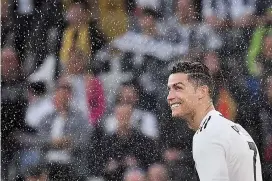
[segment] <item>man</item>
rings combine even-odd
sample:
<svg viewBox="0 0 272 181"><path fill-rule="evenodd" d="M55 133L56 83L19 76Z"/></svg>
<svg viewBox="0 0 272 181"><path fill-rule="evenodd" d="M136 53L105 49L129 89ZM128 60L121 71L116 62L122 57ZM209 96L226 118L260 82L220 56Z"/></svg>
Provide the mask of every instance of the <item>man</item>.
<svg viewBox="0 0 272 181"><path fill-rule="evenodd" d="M105 168L104 168L106 180L110 180L121 181L124 173L126 169L131 168L138 167L142 169L147 170L148 166L153 163L159 160L159 153L155 141L133 127L131 126L130 121L133 111L133 105L128 103L117 101L114 110L114 116L117 122L117 127L115 132L111 135L106 135L103 139L100 147L98 152L102 152L100 158L105 159L99 163L105 162Z"/></svg>
<svg viewBox="0 0 272 181"><path fill-rule="evenodd" d="M159 134L158 122L157 118L152 112L144 110L137 106L139 99L139 92L137 88L137 85L132 81L127 81L129 82L125 82L118 88L119 90L116 97L116 101L125 104L131 104L132 106L132 114L129 120L132 127L139 131L143 134L153 139L157 139ZM104 128L107 133L111 134L115 132L116 132L117 126L117 121L115 116L114 113L113 113L105 119L104 124Z"/></svg>
<svg viewBox="0 0 272 181"><path fill-rule="evenodd" d="M193 156L198 174L201 181L262 181L260 158L256 145L250 135L239 125L223 117L222 114L215 110L212 102L213 86L213 82L211 76L207 67L199 62L179 62L174 65L168 80L168 87L169 93L167 99L172 111L172 117L181 118L185 120L191 129L192 129L196 132L193 139Z"/></svg>
<svg viewBox="0 0 272 181"><path fill-rule="evenodd" d="M167 167L163 164L157 163L155 163L151 165L148 168L147 175L148 181L168 181L169 179Z"/></svg>
<svg viewBox="0 0 272 181"><path fill-rule="evenodd" d="M145 172L144 172L138 168L131 168L133 169L128 169L124 174L124 179L122 180L127 181L146 181L146 177Z"/></svg>
<svg viewBox="0 0 272 181"><path fill-rule="evenodd" d="M86 158L87 154L88 145L89 137L91 134L92 129L88 122L85 118L80 111L71 106L71 102L73 89L69 82L64 81L60 81L57 86L54 92L53 102L55 111L45 116L40 125L38 133L39 139L42 145L40 146L44 149L42 156L45 156L44 161L45 166L48 168L49 178L64 180L73 180L84 179L88 173L87 162Z"/></svg>
<svg viewBox="0 0 272 181"><path fill-rule="evenodd" d="M1 180L8 180L9 170L10 164L12 164L13 159L17 152L19 147L15 140L15 131L27 131L28 129L27 125L24 123L24 119L27 102L26 97L26 84L23 78L20 60L18 53L14 48L10 47L3 47L1 50L1 176Z"/></svg>

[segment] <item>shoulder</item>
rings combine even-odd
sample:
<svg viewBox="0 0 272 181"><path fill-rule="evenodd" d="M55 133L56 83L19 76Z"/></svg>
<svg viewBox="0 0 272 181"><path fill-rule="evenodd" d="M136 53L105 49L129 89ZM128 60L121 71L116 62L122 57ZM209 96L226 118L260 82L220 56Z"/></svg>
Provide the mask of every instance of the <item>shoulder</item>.
<svg viewBox="0 0 272 181"><path fill-rule="evenodd" d="M105 133L113 133L117 126L117 122L116 117L112 114L108 116L102 121L102 126L104 130L105 131L107 132Z"/></svg>
<svg viewBox="0 0 272 181"><path fill-rule="evenodd" d="M70 121L77 124L80 124L88 122L86 118L85 118L83 113L82 112L82 111L75 109L70 108L69 115L68 119L72 120Z"/></svg>
<svg viewBox="0 0 272 181"><path fill-rule="evenodd" d="M105 117L104 122L107 122L105 123L110 122L116 121L116 118L114 114L113 113Z"/></svg>
<svg viewBox="0 0 272 181"><path fill-rule="evenodd" d="M47 128L50 128L53 123L53 122L57 115L55 111L54 112L46 114L46 116L45 114L41 120L40 124L38 128L40 131L43 130L47 130Z"/></svg>
<svg viewBox="0 0 272 181"><path fill-rule="evenodd" d="M144 119L156 119L155 113L154 115L152 112L151 112L136 108L133 110L133 114L136 116L141 117Z"/></svg>
<svg viewBox="0 0 272 181"><path fill-rule="evenodd" d="M102 86L102 81L97 77L91 74L89 74L85 76L85 78L90 85L88 86Z"/></svg>
<svg viewBox="0 0 272 181"><path fill-rule="evenodd" d="M204 142L211 143L221 143L219 144L225 143L228 138L228 133L230 128L231 121L225 118L220 114L215 114L208 116L202 123L199 128L196 132L193 139L195 143L201 142L206 143Z"/></svg>
<svg viewBox="0 0 272 181"><path fill-rule="evenodd" d="M202 122L199 128L196 133L197 134L209 134L207 135L214 134L219 134L226 126L228 120L225 118L219 113L220 114L214 114L210 115L206 118Z"/></svg>
<svg viewBox="0 0 272 181"><path fill-rule="evenodd" d="M89 23L89 28L92 33L97 33L98 30L99 32L98 22L94 20L91 20Z"/></svg>
<svg viewBox="0 0 272 181"><path fill-rule="evenodd" d="M45 115L44 115L41 123L43 123L40 125L49 124L50 124L56 116L57 116L56 111L54 111L49 113Z"/></svg>

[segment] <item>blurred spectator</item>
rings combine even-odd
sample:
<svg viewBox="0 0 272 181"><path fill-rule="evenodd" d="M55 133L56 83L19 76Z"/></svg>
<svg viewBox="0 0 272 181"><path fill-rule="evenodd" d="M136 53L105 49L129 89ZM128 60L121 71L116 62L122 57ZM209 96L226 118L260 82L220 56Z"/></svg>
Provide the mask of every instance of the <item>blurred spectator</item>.
<svg viewBox="0 0 272 181"><path fill-rule="evenodd" d="M99 24L101 28L101 29L105 34L109 40L111 40L122 34L126 32L128 27L128 19L129 21L126 5L124 0L113 0L115 1L107 0L97 0L98 4L99 14Z"/></svg>
<svg viewBox="0 0 272 181"><path fill-rule="evenodd" d="M162 1L160 0L135 0L138 7L141 8L148 8L156 10L160 10L160 9L162 5Z"/></svg>
<svg viewBox="0 0 272 181"><path fill-rule="evenodd" d="M261 30L255 30L262 34L254 34L255 36L253 37L251 46L249 50L247 62L248 70L251 75L259 77L262 77L268 73L272 71L271 66L272 68L272 63L271 58L272 58L271 54L272 42L272 28L268 27ZM253 45L255 45L255 47L253 50ZM260 42L255 42L258 41Z"/></svg>
<svg viewBox="0 0 272 181"><path fill-rule="evenodd" d="M121 57L123 66L132 68L126 71L131 71L134 77L137 78L139 83L143 90L143 94L147 96L144 98L148 100L146 104L146 108L150 110L155 111L157 99L161 99L163 94L164 90L158 88L163 86L163 83L166 79L166 68L168 63L171 58L184 54L187 50L179 45L173 44L164 34L165 24L158 20L159 13L155 10L150 8L141 8L137 17L139 25L139 30L135 31L129 31L122 36L114 40L111 45L115 49L121 50L123 56Z"/></svg>
<svg viewBox="0 0 272 181"><path fill-rule="evenodd" d="M146 181L145 177L145 173L141 170L139 169L129 169L124 173L124 177L123 181Z"/></svg>
<svg viewBox="0 0 272 181"><path fill-rule="evenodd" d="M56 30L58 29L52 28L47 31L46 47L46 51L43 52L45 57L44 58L40 63L37 62L39 62L38 58L36 63L32 58L33 58L36 58L31 56L35 54L31 54L30 56L33 57L31 58L29 57L28 56L24 64L24 69L27 74L31 73L28 78L30 82L43 82L50 93L55 85L55 81L60 77L61 72L61 68L60 61L57 55L56 56L57 43L58 39ZM37 64L39 64L40 65L38 67Z"/></svg>
<svg viewBox="0 0 272 181"><path fill-rule="evenodd" d="M47 181L48 179L47 175L45 174L40 174L42 175L28 177L28 178L24 180L26 181Z"/></svg>
<svg viewBox="0 0 272 181"><path fill-rule="evenodd" d="M5 0L1 2L1 47L8 46L8 45L12 45L13 41L13 37L11 36L14 36L13 31L13 20L11 14L11 10L9 6L10 5L8 1L9 0Z"/></svg>
<svg viewBox="0 0 272 181"><path fill-rule="evenodd" d="M170 40L180 45L185 47L189 51L185 53L187 53L193 58L199 57L203 51L212 50L217 50L221 48L222 44L221 38L213 31L212 27L207 24L199 23L196 16L196 10L194 6L193 1L187 0L176 0L176 3L174 3L174 13L175 17L171 19L170 23L170 27L168 29L167 33L166 33Z"/></svg>
<svg viewBox="0 0 272 181"><path fill-rule="evenodd" d="M260 65L260 70L261 68L262 75L266 75L270 73L272 73L272 30L271 32L267 32L269 33L264 37L263 47L262 51L260 55L257 59L257 61Z"/></svg>
<svg viewBox="0 0 272 181"><path fill-rule="evenodd" d="M222 0L202 0L202 17L205 23L209 24L211 26L222 36L224 44L223 53L230 54L240 52L240 53L245 51L248 45L249 38L251 33L251 29L255 23L255 19L254 14L256 10L256 0L230 0L226 1Z"/></svg>
<svg viewBox="0 0 272 181"><path fill-rule="evenodd" d="M256 15L261 18L262 18L263 15L264 17L267 15L265 15L267 11L267 9L271 8L272 2L269 0L257 0L256 3Z"/></svg>
<svg viewBox="0 0 272 181"><path fill-rule="evenodd" d="M70 52L70 57L66 68L65 66L65 71L62 77L64 79L66 79L71 82L74 92L73 91L72 102L73 106L83 113L83 117L84 116L89 119L90 124L97 127L98 122L103 115L105 110L105 101L103 88L101 83L99 79L94 75L90 72L88 72L88 56L81 50L76 49Z"/></svg>
<svg viewBox="0 0 272 181"><path fill-rule="evenodd" d="M131 104L132 106L132 113L131 117L128 118L131 126L135 129L139 131L143 134L153 139L157 139L159 134L158 129L158 122L156 117L153 113L139 109L138 104L137 105L139 98L139 93L136 85L133 84L133 82L124 82L119 88L119 92L118 92L116 97L116 101L125 104ZM114 112L113 114L106 118L104 122L104 128L106 133L111 134L115 133L117 129L118 125L118 119L115 114Z"/></svg>
<svg viewBox="0 0 272 181"><path fill-rule="evenodd" d="M154 9L144 7L146 8L144 8L140 10L138 20L139 18L140 30L142 34L149 36L154 37L154 38L159 35L159 29L157 21L158 16L158 12Z"/></svg>
<svg viewBox="0 0 272 181"><path fill-rule="evenodd" d="M129 52L133 54L137 57L135 62L132 62L137 66L141 65L143 61L143 56L147 55L156 57L156 58L164 61L176 56L184 54L186 50L184 47L176 46L172 45L171 40L163 36L166 28L163 22L159 21L158 16L159 18L159 12L153 9L149 8L143 8L138 11L137 17L137 23L140 27L134 31L130 30L121 36L116 38L111 45L112 47L119 50L123 52Z"/></svg>
<svg viewBox="0 0 272 181"><path fill-rule="evenodd" d="M42 2L41 0L25 1L21 1L13 0L9 2L11 7L11 12L12 12L11 16L13 17L14 21L15 44L15 48L16 48L21 59L21 61L23 61L25 57L24 52L25 54L26 42L27 38L33 33L32 28L33 24L33 20L36 18L36 15L39 15Z"/></svg>
<svg viewBox="0 0 272 181"><path fill-rule="evenodd" d="M88 173L86 156L87 152L88 144L88 139L90 135L91 127L81 113L74 109L70 105L70 101L72 97L72 87L66 82L60 82L57 86L54 95L54 102L55 112L49 114L42 120L41 125L38 132L39 138L43 144L42 148L44 149L44 164L49 173L49 180L53 179L76 180L86 178Z"/></svg>
<svg viewBox="0 0 272 181"><path fill-rule="evenodd" d="M27 125L28 125L34 129L38 128L41 122L41 121L44 117L46 115L53 112L54 110L51 98L48 91L45 83L41 81L39 82L34 82L30 83L29 87L28 96L28 107L26 111L26 115L25 120Z"/></svg>
<svg viewBox="0 0 272 181"><path fill-rule="evenodd" d="M117 102L115 108L115 117L117 118L118 124L117 131L113 135L109 135L104 138L102 144L102 153L105 165L104 171L105 173L105 178L108 180L115 180L117 181L123 179L123 174L126 168L135 167L139 167L147 170L148 165L154 162L158 159L158 151L154 141L131 127L129 123L129 119L132 114L132 105L127 103Z"/></svg>
<svg viewBox="0 0 272 181"><path fill-rule="evenodd" d="M4 47L1 51L1 176L4 181L8 179L9 168L13 158L18 149L19 145L15 144L14 135L15 130L22 130L28 127L24 123L25 111L27 103L26 98L26 85L21 70L20 61L17 53L14 48L8 47Z"/></svg>
<svg viewBox="0 0 272 181"><path fill-rule="evenodd" d="M231 9L231 2L233 1L222 1L224 0L217 1L207 0L203 0L202 3L202 17L204 21L205 22L213 27L217 29L220 29L227 28L231 17L230 11Z"/></svg>
<svg viewBox="0 0 272 181"><path fill-rule="evenodd" d="M215 85L214 90L214 102L216 109L217 110L222 113L223 116L231 120L235 121L237 113L237 104L235 99L231 92L230 92L228 83L224 78L224 73L222 69L223 68L223 64L220 59L217 53L212 51L208 52L206 52L203 59L203 63L208 67L213 77L214 85Z"/></svg>
<svg viewBox="0 0 272 181"><path fill-rule="evenodd" d="M156 163L151 165L150 165L148 169L147 175L148 181L166 181L170 180L168 178L167 167L166 169L165 165Z"/></svg>
<svg viewBox="0 0 272 181"><path fill-rule="evenodd" d="M116 38L110 43L108 48L103 50L105 52L100 54L108 55L107 60L116 59L120 62L120 69L122 73L128 75L127 77L131 78L130 74L131 75L136 78L142 88L144 94L149 101L146 101L145 108L154 111L156 107L156 97L158 97L163 90L155 88L162 86L162 82L165 78L165 69L169 59L177 54L184 52L183 48L178 47L180 46L173 47L171 43L163 38L162 33L162 29L164 28L163 23L158 21L158 14L159 14L156 10L149 8L142 8L135 17L139 26L137 30L129 30L124 34ZM117 76L112 78L117 84L121 81L119 75L114 74L111 76ZM113 91L118 86L114 85L113 87ZM151 68L153 67L157 67L157 69ZM116 69L114 73L118 71Z"/></svg>
<svg viewBox="0 0 272 181"><path fill-rule="evenodd" d="M262 132L261 130L262 138L262 148L264 148L259 151L264 154L263 155L263 166L264 180L271 180L272 178L271 170L272 168L272 74L270 74L265 78L264 83L264 92L265 96L264 100L264 104L263 104L259 114L261 120L262 126Z"/></svg>
<svg viewBox="0 0 272 181"><path fill-rule="evenodd" d="M235 27L236 28L241 28L250 26L255 23L254 22L253 16L255 12L255 8L256 2L255 0L244 1L240 0L232 0L228 1L218 0L220 1L203 0L202 3L202 7L203 7L202 11L203 19L209 24L215 28L219 29L222 28L222 29L229 25L231 25Z"/></svg>
<svg viewBox="0 0 272 181"><path fill-rule="evenodd" d="M90 18L88 8L88 3L84 0L75 0L73 4L70 5L65 15L66 20L67 22L64 28L61 43L60 55L60 59L65 65L68 62L70 55L71 50L75 48L80 50L87 56L93 57L97 50L98 50L105 44L105 40L104 36L97 26L96 22Z"/></svg>
<svg viewBox="0 0 272 181"><path fill-rule="evenodd" d="M26 38L24 70L27 75L29 75L36 69L40 68L41 64L45 63L49 56L54 56L59 55L61 40L60 42L63 26L64 21L63 14L60 0L48 0L46 1L42 1L38 12L33 19L34 19L33 24L31 27L31 31L30 35ZM56 60L51 60L51 62L56 64ZM56 72L52 71L52 75Z"/></svg>
<svg viewBox="0 0 272 181"><path fill-rule="evenodd" d="M115 39L110 46L114 49L118 49L121 53L121 61L124 66L121 67L129 67L130 69L126 71L131 71L134 77L137 78L139 83L143 90L143 92L147 97L144 98L149 100L146 103L146 108L153 111L156 111L156 104L158 100L164 99L162 95L164 94L165 90L158 87L165 87L164 83L167 79L167 66L169 62L173 59L178 56L184 55L188 51L187 47L181 46L172 42L171 37L165 33L166 25L163 21L160 21L158 17L160 16L158 10L144 7L139 10L137 16L137 22L139 26L139 29L134 31L129 31L122 36Z"/></svg>
<svg viewBox="0 0 272 181"><path fill-rule="evenodd" d="M269 38L272 31L271 27L272 23L272 15L270 7L268 8L267 8L262 18L263 19L262 24L261 24L257 27L256 28L252 36L246 59L247 67L249 74L255 76L262 76L262 71L264 67L268 68L269 67L263 65L263 63L269 63L267 62L262 62L259 57L267 57L266 55L269 49Z"/></svg>
<svg viewBox="0 0 272 181"><path fill-rule="evenodd" d="M41 179L46 180L46 175L44 171L40 166L41 158L40 151L37 140L38 135L38 131L44 117L51 113L55 112L54 111L52 100L48 93L47 88L44 82L33 82L29 84L28 93L28 106L26 111L26 115L24 120L25 124L29 126L28 130L14 132L17 142L20 143L20 150L18 154L18 171L17 175L21 176L26 180L36 180Z"/></svg>

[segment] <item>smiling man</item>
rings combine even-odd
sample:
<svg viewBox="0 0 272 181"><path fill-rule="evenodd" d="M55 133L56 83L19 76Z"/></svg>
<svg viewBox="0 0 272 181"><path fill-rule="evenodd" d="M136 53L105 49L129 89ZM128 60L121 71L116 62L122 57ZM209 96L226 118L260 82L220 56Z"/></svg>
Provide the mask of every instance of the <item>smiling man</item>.
<svg viewBox="0 0 272 181"><path fill-rule="evenodd" d="M200 181L262 181L260 158L258 150L253 140L246 130L239 125L223 117L221 113L215 110L212 99L213 89L213 81L208 69L204 64L197 62L178 62L172 67L168 82L168 89L169 91L167 99L172 111L172 117L181 118L185 120L191 129L196 130L193 140L193 156Z"/></svg>

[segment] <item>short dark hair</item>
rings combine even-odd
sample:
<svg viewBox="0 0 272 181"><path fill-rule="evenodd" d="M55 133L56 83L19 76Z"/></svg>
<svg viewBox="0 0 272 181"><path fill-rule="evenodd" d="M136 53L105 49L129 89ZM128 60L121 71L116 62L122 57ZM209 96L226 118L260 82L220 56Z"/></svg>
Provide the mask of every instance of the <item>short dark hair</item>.
<svg viewBox="0 0 272 181"><path fill-rule="evenodd" d="M140 86L137 81L136 79L131 79L133 80L124 81L126 82L121 83L120 88L125 87L132 87L138 94L139 89L140 91Z"/></svg>
<svg viewBox="0 0 272 181"><path fill-rule="evenodd" d="M151 16L155 19L159 17L159 13L155 10L154 9L145 7L145 8L142 9L142 14L147 16Z"/></svg>
<svg viewBox="0 0 272 181"><path fill-rule="evenodd" d="M89 10L89 6L90 6L87 0L73 0L72 3L72 4L81 5L81 6L83 9L88 11Z"/></svg>
<svg viewBox="0 0 272 181"><path fill-rule="evenodd" d="M29 90L35 95L36 95L40 96L45 94L47 90L46 83L42 81L38 81L36 82L30 82L29 86Z"/></svg>
<svg viewBox="0 0 272 181"><path fill-rule="evenodd" d="M213 80L208 68L206 65L200 62L196 61L178 61L172 66L171 71L170 69L171 74L177 73L181 73L188 74L188 78L189 82L191 80L195 82L197 86L202 85L207 85L209 89L209 94L211 98L213 97L213 93L214 87Z"/></svg>
<svg viewBox="0 0 272 181"><path fill-rule="evenodd" d="M73 89L72 90L72 86L68 83L64 82L66 83L60 82L62 83L58 83L56 86L56 87L55 91L62 90L66 90L70 92L71 93Z"/></svg>
<svg viewBox="0 0 272 181"><path fill-rule="evenodd" d="M121 101L122 88L126 87L130 87L134 90L138 97L140 93L139 91L140 89L140 85L138 84L136 79L131 79L133 80L127 80L129 81L122 82L118 89L118 91L115 98L115 104L119 104Z"/></svg>

